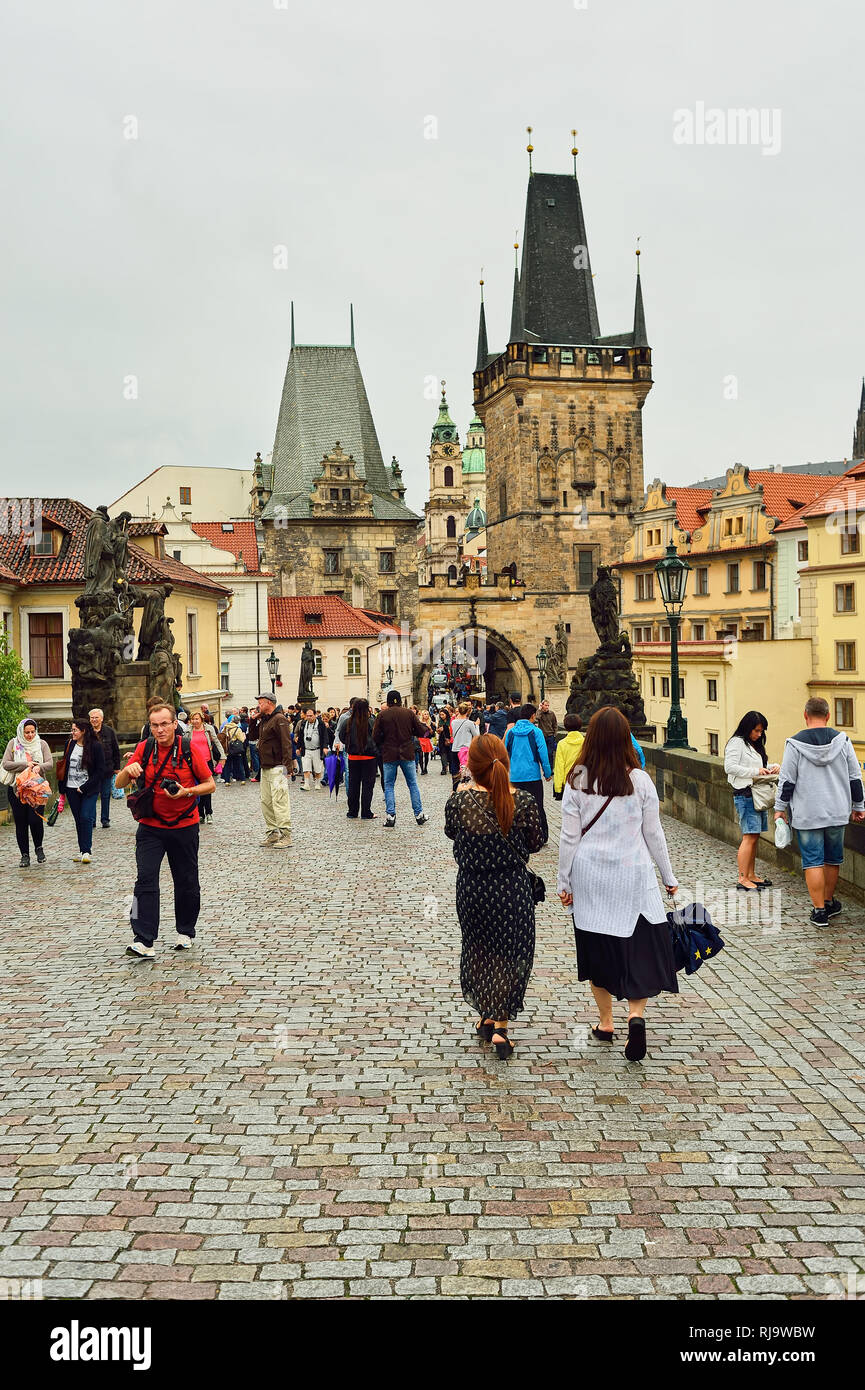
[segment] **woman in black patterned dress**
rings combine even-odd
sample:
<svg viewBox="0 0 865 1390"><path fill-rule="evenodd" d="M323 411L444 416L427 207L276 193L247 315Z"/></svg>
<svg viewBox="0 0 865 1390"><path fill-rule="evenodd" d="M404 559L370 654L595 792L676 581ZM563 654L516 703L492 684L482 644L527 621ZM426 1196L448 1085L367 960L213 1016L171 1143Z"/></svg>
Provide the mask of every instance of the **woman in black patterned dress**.
<svg viewBox="0 0 865 1390"><path fill-rule="evenodd" d="M507 1034L508 1021L520 1014L533 963L535 940L535 905L526 865L530 854L543 847L544 839L536 802L531 794L510 785L509 760L503 741L492 734L473 738L467 762L472 781L461 784L445 804L445 834L454 841L454 856L458 864L456 904L462 935L460 978L463 995L481 1016L476 1030L481 1040L494 1042L499 1058L508 1058L514 1047Z"/></svg>

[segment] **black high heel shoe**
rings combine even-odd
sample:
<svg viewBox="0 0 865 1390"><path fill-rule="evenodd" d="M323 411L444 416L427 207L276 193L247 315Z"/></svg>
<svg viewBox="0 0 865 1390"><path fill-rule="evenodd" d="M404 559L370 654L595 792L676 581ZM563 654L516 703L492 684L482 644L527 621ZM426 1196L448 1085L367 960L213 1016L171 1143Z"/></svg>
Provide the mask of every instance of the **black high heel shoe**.
<svg viewBox="0 0 865 1390"><path fill-rule="evenodd" d="M475 1031L479 1040L488 1043L492 1040L493 1032L495 1031L493 1022L482 1021L476 1027Z"/></svg>
<svg viewBox="0 0 865 1390"><path fill-rule="evenodd" d="M494 1043L497 1056L500 1060L505 1060L509 1058L514 1051L515 1045L507 1036L507 1028L494 1028L493 1034L497 1034L503 1037L504 1041Z"/></svg>

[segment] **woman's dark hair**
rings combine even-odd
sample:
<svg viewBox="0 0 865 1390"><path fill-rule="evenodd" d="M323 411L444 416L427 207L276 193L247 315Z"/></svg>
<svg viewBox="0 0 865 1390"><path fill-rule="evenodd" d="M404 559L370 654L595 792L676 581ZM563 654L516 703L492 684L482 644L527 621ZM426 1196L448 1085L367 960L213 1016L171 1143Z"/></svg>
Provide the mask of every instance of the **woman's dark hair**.
<svg viewBox="0 0 865 1390"><path fill-rule="evenodd" d="M84 717L74 717L70 722L83 732L82 749L82 767L89 772L93 765L93 749L96 737L89 719Z"/></svg>
<svg viewBox="0 0 865 1390"><path fill-rule="evenodd" d="M508 753L502 740L494 735L485 734L474 738L469 746L468 767L474 782L489 793L497 820L503 833L508 834L514 819L514 798L510 788L510 763Z"/></svg>
<svg viewBox="0 0 865 1390"><path fill-rule="evenodd" d="M568 784L574 789L580 780L579 768L586 767L584 788L606 797L631 795L634 790L630 773L641 765L632 741L630 725L625 715L617 708L607 706L596 711L589 721L582 748L568 776Z"/></svg>
<svg viewBox="0 0 865 1390"><path fill-rule="evenodd" d="M352 738L355 739L358 752L365 752L369 734L370 705L366 698L356 697L353 703L348 723L348 736L346 740L346 745L350 750Z"/></svg>
<svg viewBox="0 0 865 1390"><path fill-rule="evenodd" d="M739 737L747 744L756 749L760 756L764 767L768 764L768 758L765 747L768 724L765 716L758 711L753 710L746 713L741 719L730 740L735 737ZM751 734L758 725L762 725L763 732L760 738L755 741L751 739Z"/></svg>

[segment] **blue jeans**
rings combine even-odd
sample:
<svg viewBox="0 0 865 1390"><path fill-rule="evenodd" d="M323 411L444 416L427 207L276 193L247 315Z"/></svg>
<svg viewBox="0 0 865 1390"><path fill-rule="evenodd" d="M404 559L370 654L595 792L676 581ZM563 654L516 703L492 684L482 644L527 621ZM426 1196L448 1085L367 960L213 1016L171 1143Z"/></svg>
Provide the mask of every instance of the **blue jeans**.
<svg viewBox="0 0 865 1390"><path fill-rule="evenodd" d="M79 790L72 788L68 788L66 793L67 803L72 814L76 828L79 852L88 854L92 852L93 831L95 824L98 792L84 798Z"/></svg>
<svg viewBox="0 0 865 1390"><path fill-rule="evenodd" d="M396 816L394 788L398 768L401 768L409 789L413 814L417 817L422 814L422 803L417 781L414 758L395 762L384 762L383 767L386 812L388 816Z"/></svg>
<svg viewBox="0 0 865 1390"><path fill-rule="evenodd" d="M247 779L242 752L238 749L233 748L227 753L222 780L227 784L234 778L239 782Z"/></svg>
<svg viewBox="0 0 865 1390"><path fill-rule="evenodd" d="M106 827L110 822L110 817L111 795L114 773L110 772L103 780L98 799L101 804L101 824ZM93 822L95 827L96 806L96 802L94 802L93 815Z"/></svg>
<svg viewBox="0 0 865 1390"><path fill-rule="evenodd" d="M258 778L260 774L260 761L257 743L250 743L247 745L249 752L251 767L251 776Z"/></svg>
<svg viewBox="0 0 865 1390"><path fill-rule="evenodd" d="M743 834L759 834L768 830L768 811L755 809L752 795L734 794L734 804L739 820L740 828Z"/></svg>
<svg viewBox="0 0 865 1390"><path fill-rule="evenodd" d="M814 829L797 829L796 832L803 869L826 866L840 866L843 862L846 824Z"/></svg>

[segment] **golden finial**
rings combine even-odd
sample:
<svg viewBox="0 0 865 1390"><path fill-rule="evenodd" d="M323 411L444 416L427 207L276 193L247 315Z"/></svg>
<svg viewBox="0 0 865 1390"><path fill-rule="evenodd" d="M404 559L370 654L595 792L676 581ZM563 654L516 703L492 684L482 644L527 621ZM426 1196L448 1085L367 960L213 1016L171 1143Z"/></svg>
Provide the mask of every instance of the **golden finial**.
<svg viewBox="0 0 865 1390"><path fill-rule="evenodd" d="M635 252L637 259L637 273L639 276L639 258L641 254L640 248L639 246L640 238L638 235L637 240L637 244Z"/></svg>
<svg viewBox="0 0 865 1390"><path fill-rule="evenodd" d="M445 392L446 382L443 378L441 381L442 393L442 399L446 398L445 397Z"/></svg>
<svg viewBox="0 0 865 1390"><path fill-rule="evenodd" d="M515 229L515 240L513 244L513 248L515 252L515 266L518 266L518 254L519 246L518 235L518 231L519 230Z"/></svg>
<svg viewBox="0 0 865 1390"><path fill-rule="evenodd" d="M531 143L532 127L527 125L526 129L529 136L529 142L526 147L529 157L529 172L532 173L532 162L533 144Z"/></svg>
<svg viewBox="0 0 865 1390"><path fill-rule="evenodd" d="M483 303L483 288L484 284L483 271L483 267L481 267L481 276L479 282L481 293L481 303Z"/></svg>
<svg viewBox="0 0 865 1390"><path fill-rule="evenodd" d="M575 142L576 142L577 130L572 128L571 133L573 142L571 151L574 163L574 172L575 178L577 173L576 164L576 158L579 152Z"/></svg>

